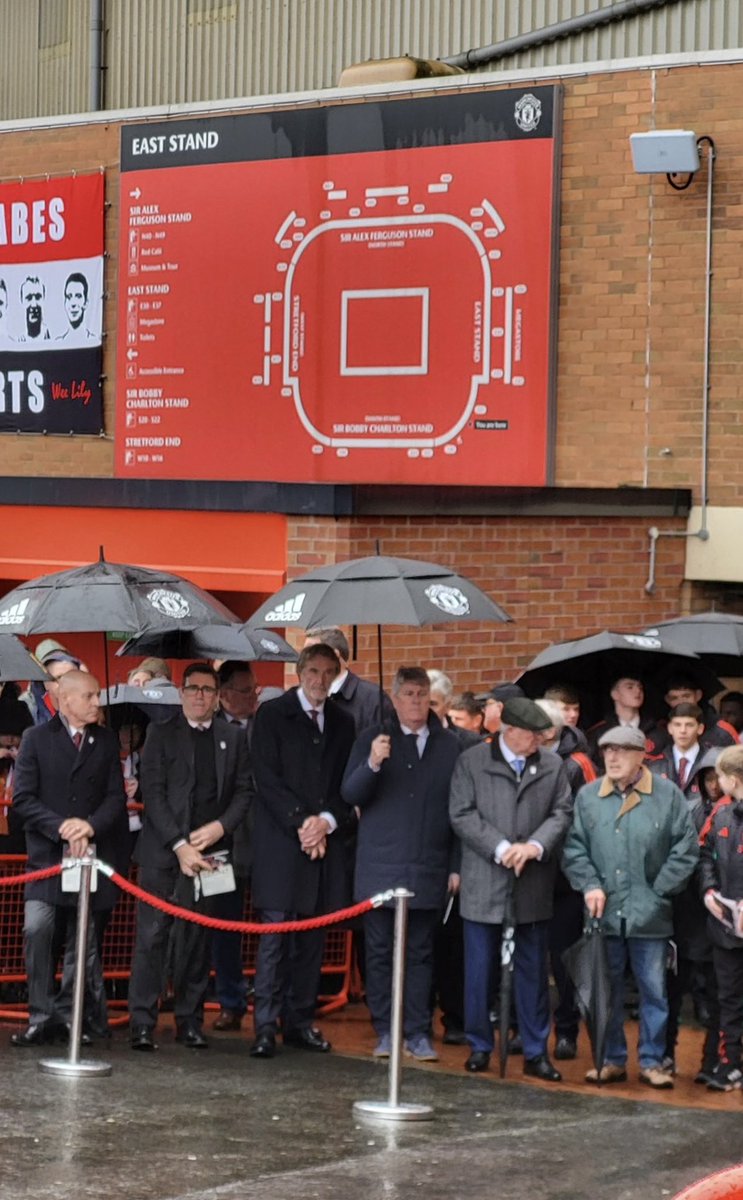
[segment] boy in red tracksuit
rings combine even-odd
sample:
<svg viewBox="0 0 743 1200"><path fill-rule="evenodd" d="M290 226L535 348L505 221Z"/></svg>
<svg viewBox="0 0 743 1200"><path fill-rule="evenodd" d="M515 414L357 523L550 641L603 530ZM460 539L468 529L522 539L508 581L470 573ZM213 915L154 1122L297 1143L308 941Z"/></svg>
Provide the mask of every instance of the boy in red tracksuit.
<svg viewBox="0 0 743 1200"><path fill-rule="evenodd" d="M743 901L743 746L732 746L723 750L717 759L716 770L725 796L712 812L701 833L700 879L703 898L709 912L708 931L713 947L713 959L719 999L720 1024L719 1060L707 1085L711 1090L728 1092L741 1087L743 1080L741 1065L741 1039L743 1031L743 932L735 934L735 914L717 900L716 894L733 901Z"/></svg>

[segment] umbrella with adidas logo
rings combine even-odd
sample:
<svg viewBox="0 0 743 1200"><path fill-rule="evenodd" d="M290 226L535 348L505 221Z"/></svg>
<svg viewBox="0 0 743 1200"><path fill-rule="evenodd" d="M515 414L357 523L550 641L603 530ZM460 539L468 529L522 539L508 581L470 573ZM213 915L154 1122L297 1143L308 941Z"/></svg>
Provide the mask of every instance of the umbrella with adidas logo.
<svg viewBox="0 0 743 1200"><path fill-rule="evenodd" d="M17 587L0 600L0 634L72 633L97 632L103 634L106 683L108 688L108 649L105 636L108 631L135 633L191 630L206 625L240 625L239 618L209 593L172 572L107 562L102 551L98 562L36 578Z"/></svg>
<svg viewBox="0 0 743 1200"><path fill-rule="evenodd" d="M461 622L505 622L511 619L503 609L471 581L443 566L422 561L377 554L317 568L286 585L265 602L247 622L250 628L297 627L307 629L333 625L377 625L380 696L383 676L382 625L420 626Z"/></svg>
<svg viewBox="0 0 743 1200"><path fill-rule="evenodd" d="M207 592L173 573L106 561L101 553L101 559L96 563L36 578L17 587L0 600L0 633L10 632L18 634L124 631L138 633L176 629L189 630L208 624L239 624L239 618Z"/></svg>

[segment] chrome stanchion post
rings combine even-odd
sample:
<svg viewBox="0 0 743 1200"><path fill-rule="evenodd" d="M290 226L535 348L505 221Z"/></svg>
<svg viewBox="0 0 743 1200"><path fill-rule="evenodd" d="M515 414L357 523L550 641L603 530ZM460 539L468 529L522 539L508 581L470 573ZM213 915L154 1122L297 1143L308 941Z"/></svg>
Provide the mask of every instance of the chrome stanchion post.
<svg viewBox="0 0 743 1200"><path fill-rule="evenodd" d="M42 1072L75 1077L82 1076L109 1076L112 1071L111 1064L101 1061L81 1060L80 1054L86 974L86 967L92 872L94 868L94 858L91 851L87 851L85 856L80 860L81 880L78 898L75 955L75 973L73 991L72 1012L68 1059L44 1059L39 1062L39 1067Z"/></svg>
<svg viewBox="0 0 743 1200"><path fill-rule="evenodd" d="M355 1101L353 1111L358 1115L393 1121L418 1120L429 1119L433 1114L432 1106L400 1102L402 1058L403 1008L405 973L405 957L407 937L408 901L415 894L404 888L398 888L391 894L395 901L395 911L391 1011L391 1023L388 1100L384 1101Z"/></svg>

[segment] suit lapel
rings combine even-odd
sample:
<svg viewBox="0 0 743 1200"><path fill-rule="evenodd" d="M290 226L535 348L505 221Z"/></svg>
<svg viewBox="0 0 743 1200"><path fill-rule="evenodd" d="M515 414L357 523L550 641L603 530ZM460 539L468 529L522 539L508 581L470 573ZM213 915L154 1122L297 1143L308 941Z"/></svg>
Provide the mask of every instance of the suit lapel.
<svg viewBox="0 0 743 1200"><path fill-rule="evenodd" d="M72 775L80 765L81 751L76 750L68 732L58 714L53 718L48 727L55 739L54 744L55 750L61 755L62 761L67 767Z"/></svg>
<svg viewBox="0 0 743 1200"><path fill-rule="evenodd" d="M217 784L218 796L221 800L223 790L225 774L227 751L227 741L226 730L221 727L222 723L213 720L211 728L214 740L217 777Z"/></svg>

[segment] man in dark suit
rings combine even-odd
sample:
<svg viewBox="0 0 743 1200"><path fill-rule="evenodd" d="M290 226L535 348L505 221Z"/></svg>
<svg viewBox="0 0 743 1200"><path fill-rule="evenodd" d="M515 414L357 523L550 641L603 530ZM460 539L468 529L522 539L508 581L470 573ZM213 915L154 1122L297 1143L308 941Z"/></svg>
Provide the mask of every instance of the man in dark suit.
<svg viewBox="0 0 743 1200"><path fill-rule="evenodd" d="M445 729L430 707L430 686L427 672L421 667L401 667L396 674L391 695L396 715L391 734L378 734L373 727L356 740L343 781L343 799L361 810L354 890L357 901L389 888L404 887L415 893L410 903L406 953L406 977L404 1007L405 1052L420 1061L438 1060L430 1040L434 939L448 891L457 892L459 884L448 807L450 779L462 746L455 734ZM378 1041L373 1055L379 1059L390 1055L392 957L395 913L392 906L374 909L364 917L367 1002Z"/></svg>
<svg viewBox="0 0 743 1200"><path fill-rule="evenodd" d="M88 673L72 669L60 678L57 691L58 713L50 721L25 731L16 763L13 807L25 830L29 872L60 863L64 841L75 858L85 853L90 842L94 842L100 858L121 870L127 850L126 804L116 734L98 726L99 690L97 681ZM29 996L29 1028L10 1037L13 1046L41 1045L69 1023L74 966L76 895L62 892L59 877L25 885L24 937ZM55 926L61 910L65 916L65 952L62 985L57 998L53 991ZM88 943L87 972L89 990L96 1002L102 1001L103 985L91 920ZM112 907L117 895L114 886L100 875L91 902L94 911Z"/></svg>
<svg viewBox="0 0 743 1200"><path fill-rule="evenodd" d="M218 678L211 665L196 662L185 669L181 690L182 710L165 723L150 723L142 755L141 780L146 803L143 828L135 856L141 867L140 882L145 890L185 908L212 914L212 899L195 890L199 874L213 869L207 854L232 849L232 836L244 818L250 801L250 767L247 740L242 730L214 720L219 699ZM155 1050L154 1033L171 917L143 903L138 909L136 938L129 993L132 1049ZM177 1041L192 1048L207 1048L202 1028L203 1006L210 966L209 932L203 927L180 919L175 926L173 976Z"/></svg>
<svg viewBox="0 0 743 1200"><path fill-rule="evenodd" d="M216 929L212 935L212 958L215 974L215 991L221 1009L211 1028L218 1032L240 1031L248 1000L248 983L243 971L242 934ZM254 717L257 707L257 686L250 663L227 659L219 668L220 706L215 718L243 731L250 747ZM233 842L233 862L236 884L235 891L214 898L215 915L227 920L242 920L245 891L250 875L252 848L252 800L251 808L235 832Z"/></svg>
<svg viewBox="0 0 743 1200"><path fill-rule="evenodd" d="M354 720L337 705L325 702L340 666L333 648L321 643L303 648L296 665L300 686L259 707L254 726L253 761L256 786L252 896L263 921L271 923L328 912L343 906L347 898L345 850L339 827L349 814L339 795L343 773L354 739ZM250 1052L254 1058L272 1058L275 1052L277 1027L281 1024L284 1043L322 1052L332 1047L312 1023L321 970L324 930L292 935L270 934L260 936L255 979L255 1040Z"/></svg>
<svg viewBox="0 0 743 1200"><path fill-rule="evenodd" d="M380 686L361 678L349 669L350 651L348 641L341 629L335 626L310 630L306 633L305 646L321 644L332 647L339 661L339 670L329 692L331 699L353 717L357 734L374 725L380 729ZM394 711L387 693L382 692L382 720L394 719Z"/></svg>

